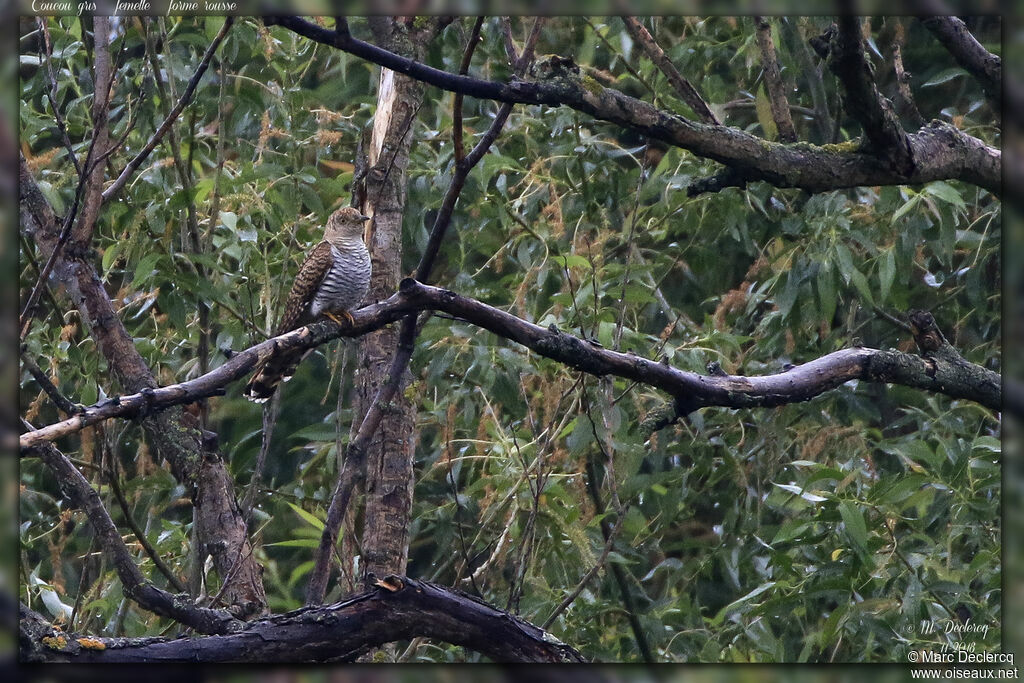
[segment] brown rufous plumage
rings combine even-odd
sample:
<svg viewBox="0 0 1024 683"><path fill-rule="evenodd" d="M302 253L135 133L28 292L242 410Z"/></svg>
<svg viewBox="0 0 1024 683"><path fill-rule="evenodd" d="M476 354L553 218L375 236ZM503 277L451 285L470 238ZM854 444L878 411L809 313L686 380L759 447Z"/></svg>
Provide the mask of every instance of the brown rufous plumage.
<svg viewBox="0 0 1024 683"><path fill-rule="evenodd" d="M282 318L277 327L275 336L283 334L315 320L323 314L340 323L339 315L351 321L350 311L360 303L368 290L371 271L369 253L363 241L363 225L368 218L354 208L346 207L334 212L328 220L323 240L310 251L301 266L290 291ZM245 396L256 402L263 402L270 398L280 383L289 379L307 352L286 353L272 355L256 371L246 387Z"/></svg>

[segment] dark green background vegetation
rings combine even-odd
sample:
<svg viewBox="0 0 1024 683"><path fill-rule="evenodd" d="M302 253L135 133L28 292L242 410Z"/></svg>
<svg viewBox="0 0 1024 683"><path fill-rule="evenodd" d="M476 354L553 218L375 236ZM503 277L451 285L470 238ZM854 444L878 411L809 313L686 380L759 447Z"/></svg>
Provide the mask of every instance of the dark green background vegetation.
<svg viewBox="0 0 1024 683"><path fill-rule="evenodd" d="M805 403L752 411L710 408L650 436L641 422L670 399L649 388L585 376L464 323L434 315L418 339L412 365L419 434L408 574L472 592L541 625L603 552L602 521L616 498L628 507L603 572L549 628L558 637L599 661L637 661L639 654L630 609L657 661L903 662L903 651L943 640L916 628L922 620L956 617L991 626L976 648L996 650L1001 638L1000 426L997 414L980 406L903 387L852 382ZM654 148L628 132L565 108L517 105L498 141L467 182L433 279L436 283L534 321L700 373L713 360L731 374L768 374L851 345L914 350L910 336L880 314L929 309L953 345L970 361L1000 370L1001 202L976 186L942 181L919 187L867 187L815 195L758 184L690 198L686 186L720 168L679 149ZM347 202L358 141L374 114L377 67L255 20L241 20L232 30L175 131L192 179L182 187L165 139L117 201L105 207L93 243L103 280L138 348L165 385L199 374L197 301L210 303L212 368L271 329L304 248L316 242L329 211ZM354 369L351 345L344 341L320 348L287 386L252 529L273 612L299 608L350 419L346 399ZM93 554L92 534L80 512L65 509L50 476L36 460L21 466L20 599L52 617L71 607L73 628L101 635L156 635L174 626L125 601L112 566ZM111 109L112 137L128 136L110 164L118 171L160 122L223 21L219 17L151 20L151 63L139 21L123 18L112 44L129 55L119 69ZM192 515L186 493L150 454L135 423L114 421L58 443L100 490L116 522L124 519L97 467L114 461L134 517L174 573L188 575ZM656 20L654 36L727 124L772 138L751 18L672 18ZM597 81L689 116L655 67L638 52L618 19L551 19L536 52L570 55ZM975 83L921 25L907 19L904 56L918 110L998 146L999 120ZM405 220L404 263L414 267L451 172L452 95L430 88L414 125ZM118 393L78 316L57 295L27 338L28 352L67 396L85 405ZM49 84L37 52L22 49L20 144L37 181L59 215L69 208L77 180L43 94ZM90 134L91 63L77 18L49 19L58 91L71 139L83 154ZM262 413L233 387L210 403L208 429L217 432L241 496L259 450ZM795 56L803 47L775 21L775 37L792 105L810 108L809 79L820 79L836 114L836 83L827 70L804 72ZM497 19L488 19L470 73L499 81L509 76ZM456 72L471 21L451 24L433 45L427 63ZM884 94L894 90L888 58L893 19L874 18L870 53ZM798 110L793 114L800 139L818 144L856 139L860 126L845 117L826 132ZM60 417L26 372L21 379L21 413L39 427ZM461 661L477 657L453 645L422 643L403 651L409 661ZM498 105L466 98L467 140L486 128ZM20 282L23 298L35 283L39 256L23 237ZM197 208L203 243L197 252L186 237L185 214L190 200ZM997 19L971 25L989 50L999 52ZM790 18L794 33L817 36L829 20ZM167 583L140 550L138 562L155 584ZM151 71L155 63L169 92L159 96ZM513 19L517 38L531 22Z"/></svg>

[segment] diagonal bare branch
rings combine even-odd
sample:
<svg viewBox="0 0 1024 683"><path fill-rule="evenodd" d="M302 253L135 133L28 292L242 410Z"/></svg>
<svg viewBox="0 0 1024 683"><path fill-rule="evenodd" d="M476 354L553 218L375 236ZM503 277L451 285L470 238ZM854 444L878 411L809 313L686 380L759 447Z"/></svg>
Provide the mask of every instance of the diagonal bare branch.
<svg viewBox="0 0 1024 683"><path fill-rule="evenodd" d="M981 84L987 95L995 101L997 108L1002 99L1002 76L1000 56L988 52L970 32L962 20L954 16L935 16L920 20L946 48L960 65L974 76Z"/></svg>
<svg viewBox="0 0 1024 683"><path fill-rule="evenodd" d="M796 142L797 136L793 123L776 53L769 20L763 17L758 16L754 18L756 30L756 40L761 54L765 88L767 92L772 116L778 130L778 139L783 142Z"/></svg>
<svg viewBox="0 0 1024 683"><path fill-rule="evenodd" d="M834 352L776 374L758 376L700 375L634 354L612 351L553 327L543 328L485 303L406 278L391 298L352 312L355 324L342 326L328 321L314 323L260 343L233 355L226 363L202 376L185 382L118 397L99 403L64 421L24 433L19 439L22 450L44 441L51 441L112 417L138 415L224 393L226 385L243 377L271 355L308 349L340 337L356 337L390 324L413 312L428 310L441 311L522 345L543 356L594 376L615 376L656 387L677 398L690 411L711 405L738 408L768 407L804 401L853 380L894 383L974 401L993 410L1001 409L1002 382L999 374L951 355L945 346L941 355L922 345L923 355L856 347Z"/></svg>
<svg viewBox="0 0 1024 683"><path fill-rule="evenodd" d="M136 156L132 158L112 184L103 191L102 198L105 203L117 195L142 163L156 147L185 107L189 103L198 84L208 67L216 50L226 36L235 19L233 16L226 16L224 24L211 42L197 68L177 102L154 133Z"/></svg>
<svg viewBox="0 0 1024 683"><path fill-rule="evenodd" d="M623 16L622 20L631 36L641 47L654 64L660 69L680 97L704 123L719 126L720 122L696 89L678 70L650 33L639 20L632 16Z"/></svg>
<svg viewBox="0 0 1024 683"><path fill-rule="evenodd" d="M50 443L44 442L36 445L32 450L52 472L65 496L75 505L84 511L104 551L114 564L126 596L144 608L158 615L169 617L202 633L226 634L238 629L243 625L225 610L215 610L198 607L155 586L145 578L139 569L95 490L68 458Z"/></svg>

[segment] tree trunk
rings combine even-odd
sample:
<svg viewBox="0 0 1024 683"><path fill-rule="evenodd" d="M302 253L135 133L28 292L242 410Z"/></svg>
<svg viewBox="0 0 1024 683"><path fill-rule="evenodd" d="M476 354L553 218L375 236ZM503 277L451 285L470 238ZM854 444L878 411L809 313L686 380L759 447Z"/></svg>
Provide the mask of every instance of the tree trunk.
<svg viewBox="0 0 1024 683"><path fill-rule="evenodd" d="M373 272L368 300L372 301L385 299L394 292L402 273L402 222L406 198L406 175L415 119L423 96L424 86L420 82L382 68L372 136L368 151L364 212L372 217L367 242L371 255ZM373 573L378 576L405 573L408 547L408 530L413 488L414 408L404 392L411 374L407 370L402 383L367 451L365 487L365 505L359 574ZM352 434L356 433L379 389L387 380L389 367L397 345L397 328L387 328L362 337L358 346L353 411ZM412 35L400 22L378 21L373 24L378 43L420 60L435 30L429 28ZM345 562L354 567L354 557L346 555ZM350 544L343 549L354 552Z"/></svg>

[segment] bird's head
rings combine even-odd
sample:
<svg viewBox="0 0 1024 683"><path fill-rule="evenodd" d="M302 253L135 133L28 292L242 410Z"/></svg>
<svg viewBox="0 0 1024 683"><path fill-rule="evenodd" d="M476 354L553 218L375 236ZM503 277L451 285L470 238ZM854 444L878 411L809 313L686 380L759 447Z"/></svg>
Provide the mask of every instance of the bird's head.
<svg viewBox="0 0 1024 683"><path fill-rule="evenodd" d="M344 207L337 210L329 217L325 231L325 240L332 241L339 239L346 240L363 237L364 224L369 218L353 207Z"/></svg>

